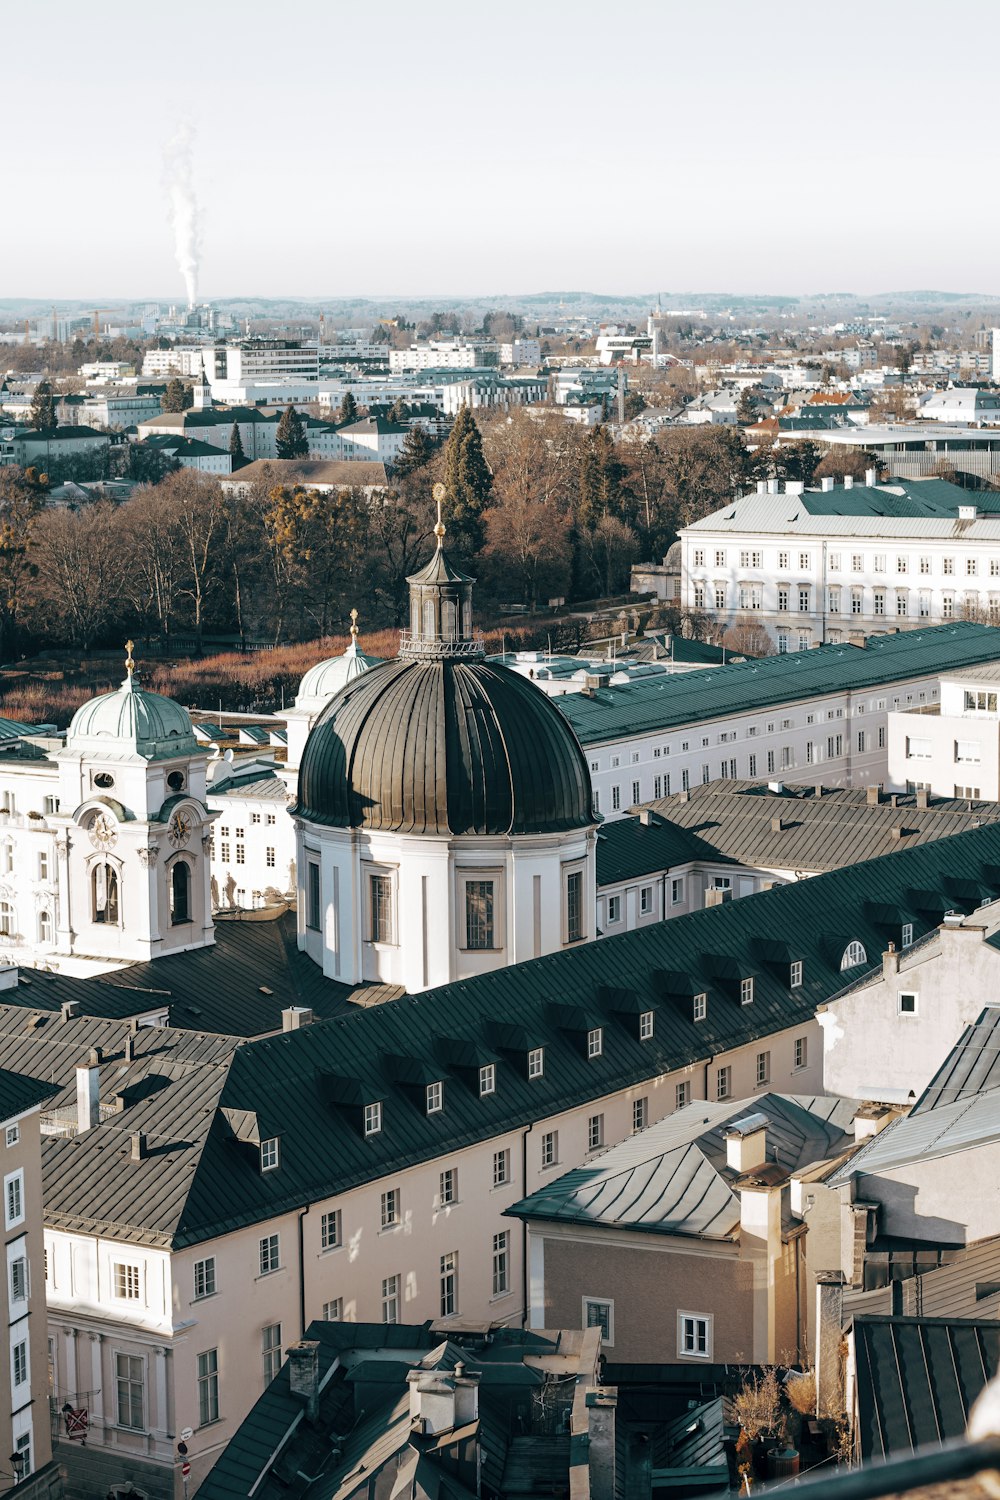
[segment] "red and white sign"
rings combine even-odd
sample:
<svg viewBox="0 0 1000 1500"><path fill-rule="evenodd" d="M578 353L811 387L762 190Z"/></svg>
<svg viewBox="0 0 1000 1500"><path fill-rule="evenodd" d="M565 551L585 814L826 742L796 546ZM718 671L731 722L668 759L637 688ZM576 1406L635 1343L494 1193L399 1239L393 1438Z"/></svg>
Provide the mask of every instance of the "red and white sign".
<svg viewBox="0 0 1000 1500"><path fill-rule="evenodd" d="M190 1475L191 1470L191 1466L190 1462L186 1462L182 1465L181 1472L183 1477L186 1478Z"/></svg>
<svg viewBox="0 0 1000 1500"><path fill-rule="evenodd" d="M89 1428L89 1410L84 1407L79 1409L71 1409L64 1411L65 1426L68 1439L85 1443Z"/></svg>

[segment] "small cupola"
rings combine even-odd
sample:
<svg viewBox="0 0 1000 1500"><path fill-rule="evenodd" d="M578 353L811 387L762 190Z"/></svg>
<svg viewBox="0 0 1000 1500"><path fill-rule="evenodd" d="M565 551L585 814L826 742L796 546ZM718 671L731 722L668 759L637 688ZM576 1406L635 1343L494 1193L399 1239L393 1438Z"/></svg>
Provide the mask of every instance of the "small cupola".
<svg viewBox="0 0 1000 1500"><path fill-rule="evenodd" d="M482 656L482 641L472 633L472 590L475 580L454 567L443 548L445 528L442 518L442 503L446 493L445 485L437 483L432 491L437 505L437 520L434 530L437 543L434 555L424 568L407 579L410 592L410 628L401 635L400 657Z"/></svg>

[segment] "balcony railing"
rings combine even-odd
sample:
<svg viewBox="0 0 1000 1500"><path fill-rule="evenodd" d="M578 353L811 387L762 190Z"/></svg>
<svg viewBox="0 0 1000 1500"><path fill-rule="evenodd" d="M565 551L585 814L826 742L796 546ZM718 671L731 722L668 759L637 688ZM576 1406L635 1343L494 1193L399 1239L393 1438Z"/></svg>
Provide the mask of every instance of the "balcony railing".
<svg viewBox="0 0 1000 1500"><path fill-rule="evenodd" d="M404 629L400 633L400 656L437 658L446 657L472 657L484 654L485 648L483 637L479 635L466 639L456 640L438 636L430 637L415 634Z"/></svg>

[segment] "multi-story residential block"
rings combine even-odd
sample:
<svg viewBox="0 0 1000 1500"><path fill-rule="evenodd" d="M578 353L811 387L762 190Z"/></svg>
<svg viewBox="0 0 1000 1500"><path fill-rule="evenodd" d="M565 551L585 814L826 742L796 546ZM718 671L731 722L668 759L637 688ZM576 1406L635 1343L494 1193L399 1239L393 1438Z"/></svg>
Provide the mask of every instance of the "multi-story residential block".
<svg viewBox="0 0 1000 1500"><path fill-rule="evenodd" d="M11 441L14 462L22 467L34 466L44 471L49 465L63 460L81 458L93 459L105 456L110 448L111 440L107 433L82 425L61 425L49 432L44 433L33 429L15 429Z"/></svg>
<svg viewBox="0 0 1000 1500"><path fill-rule="evenodd" d="M810 439L833 451L848 448L872 454L897 479L915 479L932 476L946 463L954 471L990 481L1000 473L1000 436L994 428L953 425L934 421L876 424L861 427L848 424L819 431L810 425L797 425L796 419L780 419L780 439L782 443ZM860 372L859 380L872 372Z"/></svg>
<svg viewBox="0 0 1000 1500"><path fill-rule="evenodd" d="M168 349L147 350L143 358L142 373L143 377L159 378L174 375L186 377L197 377L203 372L203 348L198 345L191 346L175 345Z"/></svg>
<svg viewBox="0 0 1000 1500"><path fill-rule="evenodd" d="M1000 497L972 494L942 480L876 482L873 470L864 486L823 480L818 490L789 484L783 493L777 480L682 530L681 607L705 612L721 626L748 615L765 627L780 652L850 638L852 633L893 628L910 629L953 619L1000 617Z"/></svg>
<svg viewBox="0 0 1000 1500"><path fill-rule="evenodd" d="M934 705L924 705L923 712L900 708L888 717L889 758L888 773L890 786L991 803L1000 800L1000 665L985 664L942 674L939 699Z"/></svg>
<svg viewBox="0 0 1000 1500"><path fill-rule="evenodd" d="M319 354L317 346L306 346L296 340L253 338L216 344L203 350L203 365L214 400L242 405L260 401L271 405L318 400Z"/></svg>
<svg viewBox="0 0 1000 1500"><path fill-rule="evenodd" d="M500 345L500 364L507 366L537 368L541 363L541 344L537 338L529 338L521 336Z"/></svg>
<svg viewBox="0 0 1000 1500"><path fill-rule="evenodd" d="M494 340L457 340L432 340L425 344L413 344L407 349L392 349L389 354L389 368L392 373L414 370L423 371L438 368L449 369L473 369L494 367L499 363L500 351Z"/></svg>
<svg viewBox="0 0 1000 1500"><path fill-rule="evenodd" d="M942 671L996 660L1000 654L1000 632L988 625L959 620L930 629L869 636L863 647L839 644L569 694L553 700L573 728L587 756L597 809L606 821L621 816L637 805L720 779L778 779L792 783L855 787L888 781L888 714L895 709L936 704Z"/></svg>

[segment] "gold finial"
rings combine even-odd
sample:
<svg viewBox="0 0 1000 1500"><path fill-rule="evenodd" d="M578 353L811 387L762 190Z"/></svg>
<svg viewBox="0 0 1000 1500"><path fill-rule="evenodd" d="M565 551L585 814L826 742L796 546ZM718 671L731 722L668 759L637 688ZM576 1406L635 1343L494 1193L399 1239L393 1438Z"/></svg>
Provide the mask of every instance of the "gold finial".
<svg viewBox="0 0 1000 1500"><path fill-rule="evenodd" d="M434 533L438 540L438 546L441 547L446 530L442 517L442 505L447 493L445 483L439 482L434 485L432 494L437 506L437 521L434 529Z"/></svg>
<svg viewBox="0 0 1000 1500"><path fill-rule="evenodd" d="M356 608L352 608L350 612L350 617L352 621L350 632L352 638L352 642L356 642L359 632L357 624L358 612Z"/></svg>
<svg viewBox="0 0 1000 1500"><path fill-rule="evenodd" d="M126 641L126 660L125 664L128 677L131 681L135 668L135 662L132 655L134 648L134 641L130 639Z"/></svg>

